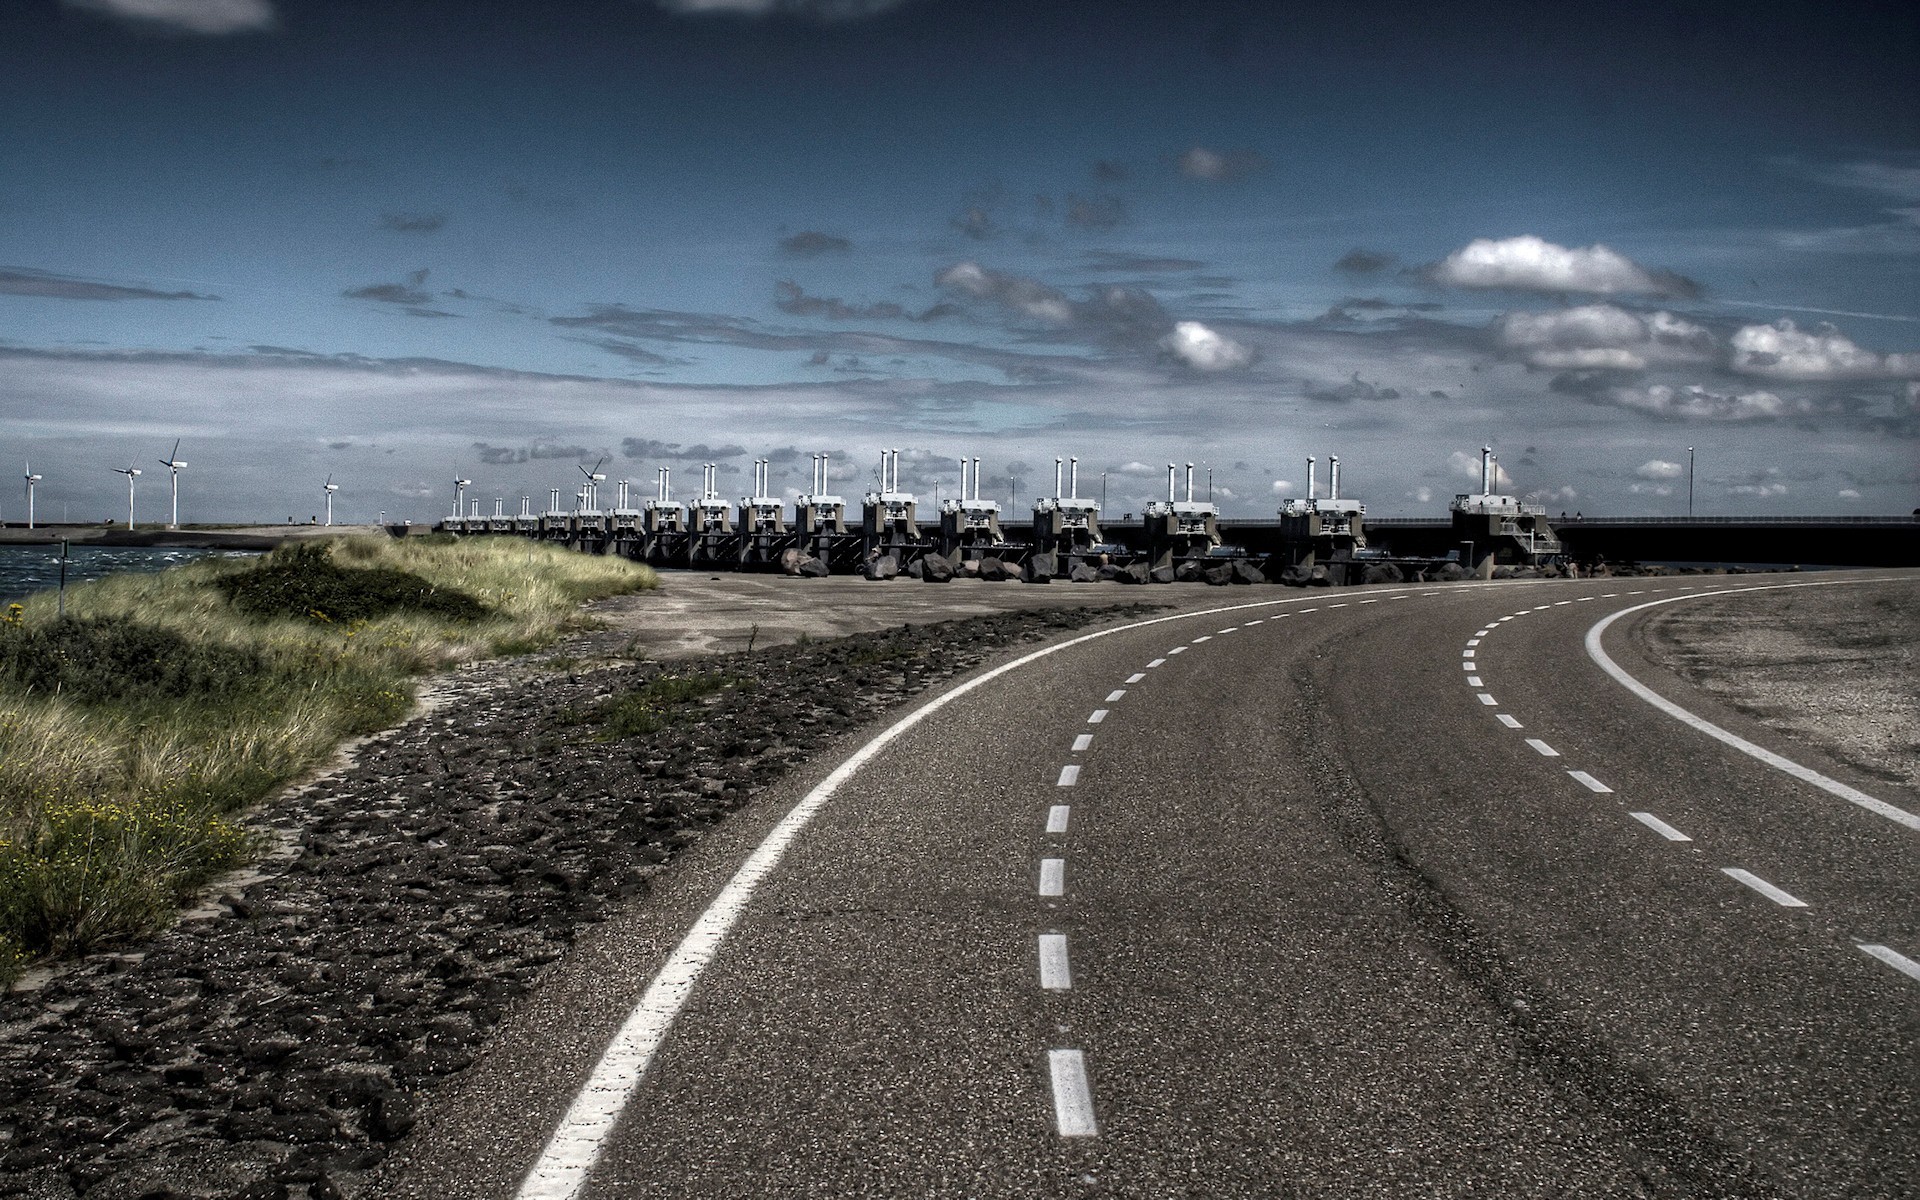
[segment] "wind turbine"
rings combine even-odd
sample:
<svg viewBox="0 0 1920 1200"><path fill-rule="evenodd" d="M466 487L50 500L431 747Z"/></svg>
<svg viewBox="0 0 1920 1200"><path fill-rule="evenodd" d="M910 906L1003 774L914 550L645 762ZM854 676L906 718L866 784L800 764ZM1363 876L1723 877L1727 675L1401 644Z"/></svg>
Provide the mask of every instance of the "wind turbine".
<svg viewBox="0 0 1920 1200"><path fill-rule="evenodd" d="M473 483L470 479L462 478L458 478L454 481L455 493L453 512L453 516L458 519L464 516L463 510L464 506L464 490Z"/></svg>
<svg viewBox="0 0 1920 1200"><path fill-rule="evenodd" d="M44 476L32 472L29 460L26 464L25 486L28 509L28 530L35 528L34 507L35 485L42 480Z"/></svg>
<svg viewBox="0 0 1920 1200"><path fill-rule="evenodd" d="M129 494L129 512L127 528L130 532L134 527L134 493L135 479L143 473L141 469L130 465L127 469L113 469L115 473L123 474L128 478Z"/></svg>
<svg viewBox="0 0 1920 1200"><path fill-rule="evenodd" d="M334 494L340 490L340 485L332 485L330 473L322 487L325 496L326 512L325 524L330 527L333 523L333 502Z"/></svg>
<svg viewBox="0 0 1920 1200"><path fill-rule="evenodd" d="M171 501L171 519L167 528L178 529L178 476L180 470L189 464L176 459L180 441L177 437L175 445L167 458L160 461L162 465L168 467L170 471Z"/></svg>
<svg viewBox="0 0 1920 1200"><path fill-rule="evenodd" d="M597 498L597 484L606 480L607 476L599 470L607 459L603 456L597 461L591 470L583 466L575 465L581 470L587 481L587 495L585 503L589 510L597 511L598 507Z"/></svg>

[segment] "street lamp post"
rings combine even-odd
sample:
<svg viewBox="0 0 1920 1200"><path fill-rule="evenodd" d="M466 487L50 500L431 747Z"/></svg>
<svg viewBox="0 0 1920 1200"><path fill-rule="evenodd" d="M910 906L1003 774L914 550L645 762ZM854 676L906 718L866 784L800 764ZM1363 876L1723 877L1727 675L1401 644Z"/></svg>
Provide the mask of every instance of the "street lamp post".
<svg viewBox="0 0 1920 1200"><path fill-rule="evenodd" d="M1101 474L1101 509L1103 514L1105 513L1107 501L1107 486L1108 472L1103 470Z"/></svg>
<svg viewBox="0 0 1920 1200"><path fill-rule="evenodd" d="M1694 514L1694 470L1695 452L1694 447L1690 446L1686 449L1689 455L1688 474L1688 515L1691 520Z"/></svg>

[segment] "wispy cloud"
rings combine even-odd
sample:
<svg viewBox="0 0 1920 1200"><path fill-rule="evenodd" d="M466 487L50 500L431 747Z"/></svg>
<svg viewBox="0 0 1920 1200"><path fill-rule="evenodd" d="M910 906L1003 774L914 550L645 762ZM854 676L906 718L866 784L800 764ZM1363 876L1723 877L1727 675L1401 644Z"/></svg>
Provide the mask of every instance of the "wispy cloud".
<svg viewBox="0 0 1920 1200"><path fill-rule="evenodd" d="M797 257L815 257L827 254L842 254L850 252L854 246L848 238L817 231L802 231L781 239L779 245L784 253Z"/></svg>
<svg viewBox="0 0 1920 1200"><path fill-rule="evenodd" d="M111 284L27 268L0 267L0 293L68 300L219 300L217 296L181 291L170 292L141 287Z"/></svg>
<svg viewBox="0 0 1920 1200"><path fill-rule="evenodd" d="M427 234L440 231L448 220L444 213L391 213L383 215L380 226L385 230L404 233Z"/></svg>
<svg viewBox="0 0 1920 1200"><path fill-rule="evenodd" d="M275 10L269 0L62 0L67 7L159 30L179 33L214 36L263 31L273 28L276 22Z"/></svg>
<svg viewBox="0 0 1920 1200"><path fill-rule="evenodd" d="M1258 153L1249 149L1219 150L1197 145L1180 154L1177 167L1187 177L1211 183L1233 182L1263 171L1267 165L1266 160Z"/></svg>

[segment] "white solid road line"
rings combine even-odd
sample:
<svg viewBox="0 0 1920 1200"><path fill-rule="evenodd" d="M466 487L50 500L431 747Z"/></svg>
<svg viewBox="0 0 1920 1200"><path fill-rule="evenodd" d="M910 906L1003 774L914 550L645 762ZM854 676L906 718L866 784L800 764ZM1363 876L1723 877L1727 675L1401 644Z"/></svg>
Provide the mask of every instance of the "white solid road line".
<svg viewBox="0 0 1920 1200"><path fill-rule="evenodd" d="M1065 860L1057 858L1041 859L1038 894L1047 897L1058 897L1063 895Z"/></svg>
<svg viewBox="0 0 1920 1200"><path fill-rule="evenodd" d="M1143 671L1133 674L1126 678L1125 683L1130 684L1136 684L1144 680L1146 676Z"/></svg>
<svg viewBox="0 0 1920 1200"><path fill-rule="evenodd" d="M1091 1093L1082 1052L1076 1049L1054 1049L1049 1051L1049 1067L1054 1098L1057 1130L1060 1137L1094 1137L1099 1133L1094 1115Z"/></svg>
<svg viewBox="0 0 1920 1200"><path fill-rule="evenodd" d="M1547 757L1560 757L1560 753L1543 740L1538 738L1527 738L1525 742L1541 755Z"/></svg>
<svg viewBox="0 0 1920 1200"><path fill-rule="evenodd" d="M1570 770L1566 773L1576 781L1580 783L1590 791L1599 794L1611 794L1614 790L1587 772L1578 770Z"/></svg>
<svg viewBox="0 0 1920 1200"><path fill-rule="evenodd" d="M1072 985L1068 956L1067 939L1064 934L1040 934L1038 940L1039 971L1040 987L1045 990L1069 990Z"/></svg>
<svg viewBox="0 0 1920 1200"><path fill-rule="evenodd" d="M1064 805L1052 805L1049 809L1045 832L1052 834L1062 834L1067 832L1070 814L1070 806Z"/></svg>
<svg viewBox="0 0 1920 1200"><path fill-rule="evenodd" d="M518 1200L573 1200L584 1187L606 1141L700 977L760 885L821 808L869 762L894 741L949 704L1032 662L1089 642L1162 623L1296 601L1265 601L1158 617L1098 630L1046 646L990 669L929 700L867 741L793 806L743 862L670 953L585 1080L517 1192ZM1084 1107L1091 1125L1091 1103Z"/></svg>
<svg viewBox="0 0 1920 1200"><path fill-rule="evenodd" d="M1889 966L1915 980L1920 982L1920 963L1884 945L1883 944L1857 944L1859 949Z"/></svg>
<svg viewBox="0 0 1920 1200"><path fill-rule="evenodd" d="M1507 713L1499 713L1495 715L1501 723L1511 729L1519 729L1524 727L1518 719Z"/></svg>
<svg viewBox="0 0 1920 1200"><path fill-rule="evenodd" d="M1730 877L1765 896L1782 907L1799 908L1810 907L1804 902L1747 870L1736 868L1722 868L1722 872Z"/></svg>
<svg viewBox="0 0 1920 1200"><path fill-rule="evenodd" d="M1126 689L1115 689L1107 695L1105 703L1113 703L1124 697L1126 693Z"/></svg>
<svg viewBox="0 0 1920 1200"><path fill-rule="evenodd" d="M1658 694L1625 671L1602 648L1602 638L1607 628L1619 618L1648 608L1696 598L1748 591L1773 590L1875 581L1871 580L1845 580L1832 583L1809 583L1729 589L1685 595L1662 601L1648 602L1614 612L1594 624L1585 635L1585 647L1590 658L1623 687L1666 714L1782 772L1915 831L1920 831L1920 817L1914 814L1772 752L1698 716Z"/></svg>
<svg viewBox="0 0 1920 1200"><path fill-rule="evenodd" d="M1057 787L1068 787L1076 785L1080 769L1079 764L1069 764L1062 767L1057 782Z"/></svg>
<svg viewBox="0 0 1920 1200"><path fill-rule="evenodd" d="M1629 812L1631 817L1659 834L1669 842L1691 842L1693 839L1650 813L1644 812Z"/></svg>
<svg viewBox="0 0 1920 1200"><path fill-rule="evenodd" d="M1076 736L1072 745L1072 751L1079 752L1087 750L1090 746L1094 736L1090 734L1081 734Z"/></svg>
<svg viewBox="0 0 1920 1200"><path fill-rule="evenodd" d="M1093 710L1088 719L1088 724L1099 724L1103 722L1108 715L1109 709L1099 709Z"/></svg>

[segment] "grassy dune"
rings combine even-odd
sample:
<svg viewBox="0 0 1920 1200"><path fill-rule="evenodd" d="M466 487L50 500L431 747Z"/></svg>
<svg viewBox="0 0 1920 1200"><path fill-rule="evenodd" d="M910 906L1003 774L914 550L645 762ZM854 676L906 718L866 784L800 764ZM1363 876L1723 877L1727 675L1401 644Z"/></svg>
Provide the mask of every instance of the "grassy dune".
<svg viewBox="0 0 1920 1200"><path fill-rule="evenodd" d="M330 548L289 546L262 560L209 559L160 574L125 574L68 590L66 620L56 619L53 595L40 594L0 615L0 982L36 958L83 952L153 929L201 882L243 860L250 847L232 816L323 759L345 738L388 726L410 710L416 678L464 659L523 652L550 642L569 626L583 600L657 586L653 571L621 559L586 556L516 539L365 538L341 539Z"/></svg>

